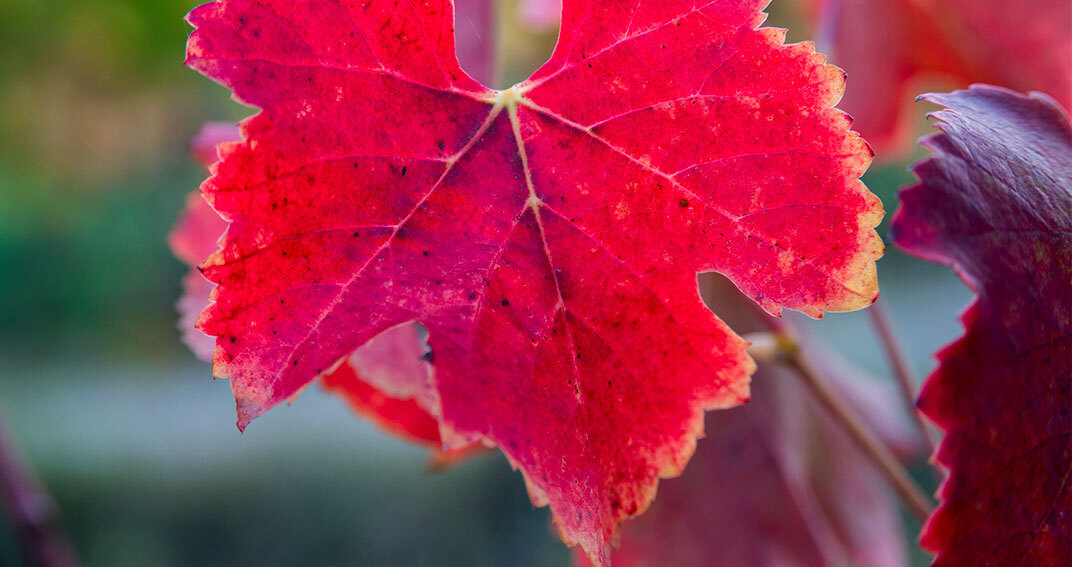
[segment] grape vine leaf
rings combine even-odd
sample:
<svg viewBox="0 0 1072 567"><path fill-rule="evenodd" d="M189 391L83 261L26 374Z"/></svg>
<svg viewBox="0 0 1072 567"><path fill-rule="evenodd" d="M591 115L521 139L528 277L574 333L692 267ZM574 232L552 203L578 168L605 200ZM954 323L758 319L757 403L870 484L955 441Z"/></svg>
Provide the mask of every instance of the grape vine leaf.
<svg viewBox="0 0 1072 567"><path fill-rule="evenodd" d="M953 267L978 297L962 317L967 334L938 353L939 366L925 383L919 401L920 410L946 432L936 458L950 473L940 490L941 506L925 526L921 543L938 554L934 565L1021 565L1054 566L1072 564L1072 499L1069 482L1072 465L1072 320L1069 305L1072 272L1072 130L1062 109L1050 98L1037 92L1027 97L998 87L975 85L971 89L921 97L946 108L933 114L941 132L922 141L935 155L913 167L921 183L901 192L902 206L893 219L892 232L895 242L912 254Z"/></svg>
<svg viewBox="0 0 1072 567"><path fill-rule="evenodd" d="M883 248L873 229L882 216L880 202L858 181L873 155L835 106L844 89L844 75L806 44L784 45L784 30L762 28L764 0L666 1L655 4L598 0L565 2L562 31L553 56L529 80L504 91L489 90L462 72L455 56L452 4L446 0L419 3L221 0L193 10L187 63L233 90L235 98L262 111L241 124L243 143L228 147L201 194L231 224L221 246L202 267L217 287L216 300L200 317L200 328L217 339L213 373L231 379L242 427L387 329L417 320L429 330L442 438L452 448L479 440L499 447L523 474L534 504L550 506L564 541L580 545L601 566L617 524L649 506L659 478L678 475L693 452L704 410L735 405L746 399L752 364L743 341L703 306L697 291L696 272L719 271L773 314L787 307L811 314L865 307L876 297L875 261Z"/></svg>
<svg viewBox="0 0 1072 567"><path fill-rule="evenodd" d="M472 451L441 451L442 443L438 434L438 402L430 382L430 366L426 363L427 346L417 325L411 324L387 331L355 351L339 367L322 378L321 383L326 390L343 398L357 414L365 416L385 430L405 439L433 447L433 462L446 464L456 461ZM211 293L215 286L205 278L197 267L218 248L217 244L228 225L204 200L198 192L188 196L185 208L169 235L169 244L175 256L192 268L183 280L183 295L177 306L180 314L179 325L184 341L199 359L211 360L216 340L195 328L197 317L211 302ZM218 145L242 140L238 127L230 123L205 123L191 142L191 153L198 162L209 169L218 161Z"/></svg>
<svg viewBox="0 0 1072 567"><path fill-rule="evenodd" d="M818 23L819 45L829 50L832 61L846 70L851 82L841 106L857 120L854 125L882 156L892 157L908 146L913 114L910 103L923 79L941 77L960 88L974 82L995 83L1019 90L1039 90L1054 96L1067 108L1072 108L1072 4L1066 0L948 0L938 1L898 0L807 0Z"/></svg>
<svg viewBox="0 0 1072 567"><path fill-rule="evenodd" d="M753 380L752 401L744 406L706 415L707 437L699 442L696 454L682 477L661 484L658 498L646 515L622 527L620 547L612 554L615 567L656 567L666 565L744 566L758 567L855 565L873 567L903 567L908 565L898 506L881 475L810 395L794 372L781 364L760 362ZM921 439L899 404L890 403L897 395L889 383L882 383L851 364L791 317L783 322L794 331L809 365L822 370L825 380L861 415L865 415L882 441L907 459L922 451ZM759 332L769 328L724 280L708 279L702 284L705 300L738 331ZM581 554L575 554L575 566L589 565Z"/></svg>

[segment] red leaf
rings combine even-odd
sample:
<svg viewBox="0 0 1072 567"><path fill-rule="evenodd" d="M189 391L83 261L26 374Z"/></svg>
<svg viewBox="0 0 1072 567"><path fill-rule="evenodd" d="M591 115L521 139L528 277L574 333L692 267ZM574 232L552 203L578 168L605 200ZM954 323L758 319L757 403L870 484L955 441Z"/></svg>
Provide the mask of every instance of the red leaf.
<svg viewBox="0 0 1072 567"><path fill-rule="evenodd" d="M387 331L357 350L341 364L339 368L324 377L321 383L327 390L344 398L357 413L366 415L383 428L410 440L437 448L442 445L437 418L439 411L439 403L431 381L430 366L423 359L426 345L419 335L419 328L414 324L406 324Z"/></svg>
<svg viewBox="0 0 1072 567"><path fill-rule="evenodd" d="M936 154L913 168L922 182L900 193L903 203L893 222L894 241L915 255L953 267L979 297L963 316L966 335L937 354L941 365L925 384L918 404L922 411L947 432L936 457L950 472L940 492L942 505L924 528L923 545L937 553L936 565L1072 565L1072 531L1069 474L1072 469L1072 424L1069 401L1072 378L1072 324L1068 308L1072 265L1072 130L1060 106L1044 95L1023 96L997 87L975 86L969 90L922 97L947 108L934 114L941 132L922 142Z"/></svg>
<svg viewBox="0 0 1072 567"><path fill-rule="evenodd" d="M604 562L606 543L621 520L647 508L659 477L676 476L692 453L704 409L735 405L746 398L751 365L742 340L705 309L697 293L696 272L719 270L772 313L788 306L818 317L824 310L863 308L875 298L874 262L882 247L872 228L882 216L879 201L858 181L872 154L834 105L843 90L843 75L805 45L783 46L782 30L760 29L762 0L644 4L578 0L565 4L561 37L553 57L530 80L505 91L490 91L465 75L456 63L450 2L429 0L420 4L229 0L204 5L192 12L188 63L233 89L237 99L263 110L241 126L245 141L226 155L202 193L231 224L222 249L208 260L204 273L219 285L216 301L202 316L201 329L218 337L214 372L233 381L241 427L386 329L417 319L429 330L446 442L453 446L479 439L498 445L524 474L535 504L550 504L564 539Z"/></svg>
<svg viewBox="0 0 1072 567"><path fill-rule="evenodd" d="M1021 90L1041 90L1057 98L1067 109L1072 107L1072 4L1066 0L952 0L932 1L906 0L808 0L820 22L819 36L830 43L831 59L848 73L851 82L842 107L856 119L855 126L882 155L906 146L913 114L909 104L922 78L937 76L952 80L955 86L966 86L973 82L995 83Z"/></svg>
<svg viewBox="0 0 1072 567"><path fill-rule="evenodd" d="M416 325L406 325L386 332L354 352L338 369L324 376L322 384L327 390L342 397L357 414L367 417L384 429L409 440L428 445L435 449L437 462L450 463L470 451L443 452L438 430L438 399L431 388L428 364L422 360L427 347ZM188 196L186 207L169 236L169 243L176 256L192 268L183 280L184 293L178 304L180 316L179 327L187 344L198 358L211 360L216 340L195 328L196 318L211 302L211 292L216 286L202 276L197 266L216 250L218 242L228 225L203 199L199 193ZM203 165L210 168L218 161L217 146L242 140L238 128L229 123L206 123L191 143L191 153Z"/></svg>
<svg viewBox="0 0 1072 567"><path fill-rule="evenodd" d="M209 305L211 293L215 286L204 277L197 268L209 255L216 251L218 241L228 225L204 200L200 194L194 193L187 197L186 206L168 237L169 245L175 256L192 268L183 279L183 295L176 306L180 316L178 327L182 333L184 341L197 357L203 360L211 360L216 340L194 327L200 312ZM225 123L205 123L191 143L191 152L197 161L208 168L218 160L217 146L222 143L240 141L241 137L236 125Z"/></svg>

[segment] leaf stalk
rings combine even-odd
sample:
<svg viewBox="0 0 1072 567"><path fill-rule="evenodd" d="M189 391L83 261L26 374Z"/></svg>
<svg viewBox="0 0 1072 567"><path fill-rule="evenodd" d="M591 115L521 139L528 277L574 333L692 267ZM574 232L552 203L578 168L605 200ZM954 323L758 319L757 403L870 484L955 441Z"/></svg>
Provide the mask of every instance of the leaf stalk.
<svg viewBox="0 0 1072 567"><path fill-rule="evenodd" d="M910 512L922 523L933 513L934 505L893 454L864 423L863 421L820 376L802 355L799 343L790 329L779 321L768 317L763 317L771 329L771 333L756 333L746 337L756 348L749 348L750 354L762 361L777 361L794 370L808 389L832 419L841 426L853 442L878 470L898 495Z"/></svg>
<svg viewBox="0 0 1072 567"><path fill-rule="evenodd" d="M867 310L869 318L878 335L891 369L898 383L906 411L912 416L929 453L934 453L935 443L932 431L923 418L916 406L916 384L918 383L894 330L883 300L879 299Z"/></svg>

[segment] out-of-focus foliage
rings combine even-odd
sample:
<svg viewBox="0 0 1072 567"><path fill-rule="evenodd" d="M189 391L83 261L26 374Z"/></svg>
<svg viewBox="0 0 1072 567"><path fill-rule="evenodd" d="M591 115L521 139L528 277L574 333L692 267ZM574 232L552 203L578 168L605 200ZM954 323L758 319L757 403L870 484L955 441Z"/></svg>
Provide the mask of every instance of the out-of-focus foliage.
<svg viewBox="0 0 1072 567"><path fill-rule="evenodd" d="M185 191L195 186L199 177L184 148L205 115L240 117L242 109L227 103L224 93L206 85L181 65L187 27L180 17L197 2L193 0L101 0L78 2L71 0L10 0L0 3L0 315L0 351L20 347L55 348L54 341L73 342L86 351L112 346L157 351L173 348L171 301L175 298L178 267L168 254L163 238Z"/></svg>

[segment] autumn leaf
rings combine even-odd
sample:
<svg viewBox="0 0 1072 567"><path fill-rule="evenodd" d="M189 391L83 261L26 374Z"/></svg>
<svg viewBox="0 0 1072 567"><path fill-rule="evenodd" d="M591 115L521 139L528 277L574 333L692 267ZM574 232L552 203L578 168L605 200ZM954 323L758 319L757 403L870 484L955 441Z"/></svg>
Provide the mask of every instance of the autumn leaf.
<svg viewBox="0 0 1072 567"><path fill-rule="evenodd" d="M720 271L772 314L789 307L812 315L867 306L876 295L874 262L883 247L872 229L882 216L880 202L858 181L872 154L834 107L844 88L843 74L805 44L783 46L784 30L761 28L763 1L628 3L607 0L565 3L561 36L552 58L528 80L505 91L491 91L462 72L455 56L452 4L444 0L420 3L224 0L191 11L188 64L232 89L237 99L262 110L241 125L244 142L228 149L201 193L232 226L203 271L218 286L215 301L201 316L200 329L217 337L214 374L231 379L242 427L387 329L417 320L430 332L443 440L452 448L479 440L499 447L523 473L534 503L551 507L564 541L581 545L600 565L617 524L649 506L659 478L680 474L702 429L702 410L735 405L746 399L752 365L742 340L705 308L697 292L696 272Z"/></svg>
<svg viewBox="0 0 1072 567"><path fill-rule="evenodd" d="M389 330L355 351L335 370L324 376L321 383L326 390L344 399L355 413L367 417L383 429L411 441L430 446L434 451L433 461L444 463L455 461L472 451L444 452L438 432L438 399L430 383L430 367L426 361L427 345L415 323ZM192 268L182 281L184 293L177 306L180 314L179 327L186 343L198 358L211 361L216 341L195 328L196 319L211 302L211 293L215 286L202 276L198 266L214 252L228 224L203 199L198 192L188 196L186 206L169 235L169 244L176 257ZM190 143L191 153L198 162L209 169L218 161L218 145L241 140L238 127L229 123L205 123Z"/></svg>
<svg viewBox="0 0 1072 567"><path fill-rule="evenodd" d="M210 361L215 348L215 339L197 329L195 325L199 314L210 304L210 295L215 286L202 275L197 267L217 249L217 244L228 224L196 192L188 195L184 209L168 237L168 243L175 256L191 268L182 281L183 295L176 306L180 316L178 326L185 343L199 359ZM190 152L200 164L208 168L218 161L217 144L239 141L241 137L237 127L228 123L205 123L190 144Z"/></svg>
<svg viewBox="0 0 1072 567"><path fill-rule="evenodd" d="M1053 100L1039 93L1025 96L1000 88L981 85L949 94L932 94L922 97L946 108L933 114L941 133L922 140L935 155L913 167L921 183L900 193L903 204L892 222L894 241L912 254L953 267L978 298L962 317L967 334L938 353L939 367L926 381L918 403L921 410L947 433L937 452L937 461L950 472L940 491L941 506L925 527L921 543L938 554L934 565L1019 565L1052 566L1072 564L1072 531L1069 477L1072 466L1072 421L1069 402L1072 377L1072 324L1068 308L1072 271L1072 132L1065 114Z"/></svg>
<svg viewBox="0 0 1072 567"><path fill-rule="evenodd" d="M820 45L829 49L833 62L846 70L851 80L842 107L856 119L855 126L883 156L894 155L908 146L913 114L910 103L923 80L943 79L961 87L974 82L994 83L1020 90L1039 90L1054 96L1067 108L1072 108L1072 6L1067 0L926 0L805 0L819 23Z"/></svg>

